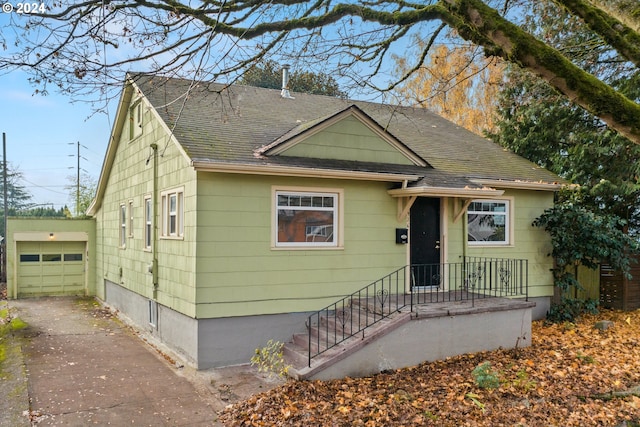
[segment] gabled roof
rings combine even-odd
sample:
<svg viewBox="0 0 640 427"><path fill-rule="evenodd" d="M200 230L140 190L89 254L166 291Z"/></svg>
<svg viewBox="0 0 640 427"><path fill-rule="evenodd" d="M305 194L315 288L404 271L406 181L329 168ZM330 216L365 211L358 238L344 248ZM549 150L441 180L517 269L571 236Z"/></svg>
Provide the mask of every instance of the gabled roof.
<svg viewBox="0 0 640 427"><path fill-rule="evenodd" d="M350 177L356 179L375 179L393 182L404 182L404 187L436 187L480 190L489 186L554 190L566 182L554 174L505 149L489 140L474 134L425 109L343 99L327 96L295 93L294 99L281 97L280 91L241 85L227 85L170 78L146 74L128 75L111 139L110 146L118 140L126 115L126 108L122 104L131 98L132 89L148 101L182 151L195 169L201 170L298 176ZM385 141L411 160L410 164L371 163L337 158L311 158L280 154L336 118L340 119L346 115L354 115ZM108 174L110 167L108 149L102 174ZM101 198L99 185L97 198Z"/></svg>
<svg viewBox="0 0 640 427"><path fill-rule="evenodd" d="M196 83L189 80L168 78L138 73L132 79L170 129L174 127L173 134L194 164L232 163L254 165L267 164L274 159L263 154L273 144L301 132L303 128L316 126L324 118L331 117L354 106L377 124L382 130L405 146L435 169L468 178L543 183L563 182L559 177L492 142L470 132L423 108L415 108L342 99L326 96L296 93L294 99L281 98L279 90L239 85L227 86L215 83ZM290 159L290 165L294 167L295 159Z"/></svg>
<svg viewBox="0 0 640 427"><path fill-rule="evenodd" d="M306 140L314 134L328 129L334 124L351 117L355 118L358 122L378 136L380 140L392 147L399 153L405 157L407 161L419 166L428 166L428 164L408 147L395 137L383 128L363 111L355 105L352 105L347 108L327 117L322 117L299 125L282 136L272 143L262 147L255 152L268 156L286 153L288 149ZM322 158L331 158L331 152L323 153Z"/></svg>

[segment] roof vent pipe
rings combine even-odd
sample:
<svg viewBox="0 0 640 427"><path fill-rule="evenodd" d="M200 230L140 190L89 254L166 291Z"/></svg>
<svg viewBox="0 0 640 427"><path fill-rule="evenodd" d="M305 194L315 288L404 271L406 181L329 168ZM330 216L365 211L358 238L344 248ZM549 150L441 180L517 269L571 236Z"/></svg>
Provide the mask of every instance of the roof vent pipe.
<svg viewBox="0 0 640 427"><path fill-rule="evenodd" d="M282 84L281 97L284 98L289 99L293 99L295 98L291 96L288 85L289 83L289 70L290 66L288 64L284 64L283 66L282 73Z"/></svg>

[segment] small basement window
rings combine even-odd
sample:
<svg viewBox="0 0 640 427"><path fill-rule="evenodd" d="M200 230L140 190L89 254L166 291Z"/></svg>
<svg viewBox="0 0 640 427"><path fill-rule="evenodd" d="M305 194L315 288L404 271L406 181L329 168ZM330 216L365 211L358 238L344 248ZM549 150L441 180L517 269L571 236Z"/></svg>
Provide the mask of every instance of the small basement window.
<svg viewBox="0 0 640 427"><path fill-rule="evenodd" d="M149 306L149 323L152 327L156 328L157 327L158 319L158 304L157 302L153 300L148 300Z"/></svg>

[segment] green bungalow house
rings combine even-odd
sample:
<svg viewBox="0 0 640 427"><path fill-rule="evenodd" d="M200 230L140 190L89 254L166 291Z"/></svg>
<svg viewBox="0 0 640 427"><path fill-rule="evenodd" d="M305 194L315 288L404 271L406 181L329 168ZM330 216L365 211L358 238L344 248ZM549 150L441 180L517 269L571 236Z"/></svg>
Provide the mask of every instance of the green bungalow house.
<svg viewBox="0 0 640 427"><path fill-rule="evenodd" d="M366 288L358 297L362 306L377 300L382 304L364 311L387 322L385 331L372 333L356 327L361 347L378 335L389 337L395 327L383 310L412 312L413 318L436 319L416 308L427 301L446 300L445 329L428 335L441 337L435 357L447 355L440 350L464 335L479 336L470 347L455 352L485 350L486 334L505 335L509 346L528 338L531 318L544 317L553 293L549 237L543 230L532 227L532 221L553 204L554 192L564 184L558 177L487 140L463 129L426 110L297 93L248 86L215 84L141 74L126 77L95 198L87 213L95 219L95 251L87 258L95 275L85 289L116 309L200 369L248 362L255 350L270 339L288 342L297 334L310 337L300 345L309 358L323 352L316 341L328 341L327 330L345 332L345 313L355 305L350 294ZM527 302L515 308L517 322L508 317L479 318L480 297L489 295L502 302L505 295ZM465 324L450 324L463 304L473 307ZM367 371L403 364L386 358ZM17 272L14 297L20 295L20 278ZM349 330L356 314L349 312ZM313 328L325 324L323 333Z"/></svg>

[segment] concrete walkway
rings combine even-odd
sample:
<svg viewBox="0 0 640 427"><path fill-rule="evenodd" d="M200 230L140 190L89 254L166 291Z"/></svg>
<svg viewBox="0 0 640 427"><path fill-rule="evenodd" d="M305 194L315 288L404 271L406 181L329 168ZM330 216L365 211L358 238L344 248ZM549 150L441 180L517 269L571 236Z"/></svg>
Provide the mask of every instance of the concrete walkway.
<svg viewBox="0 0 640 427"><path fill-rule="evenodd" d="M142 340L132 329L113 317L112 313L94 299L62 298L43 298L9 301L12 316L18 316L29 325L22 333L22 353L28 388L28 402L19 403L25 393L18 387L10 407L14 414L10 419L8 413L0 417L0 425L56 425L77 426L100 425L173 426L218 426L216 413L227 405L257 392L264 391L276 385L256 373L248 366L208 371L195 371L187 367L180 367L173 359Z"/></svg>

